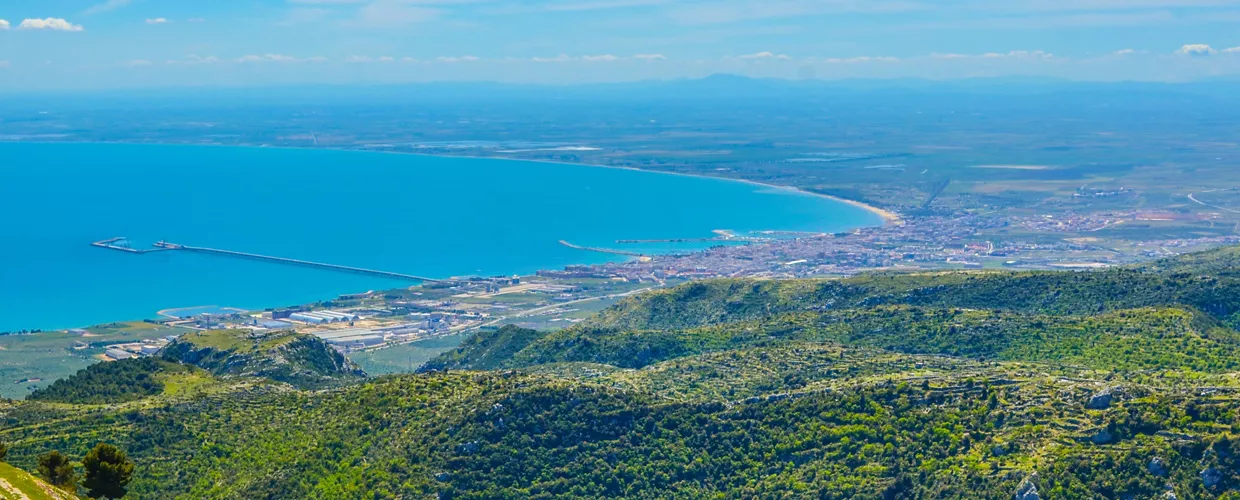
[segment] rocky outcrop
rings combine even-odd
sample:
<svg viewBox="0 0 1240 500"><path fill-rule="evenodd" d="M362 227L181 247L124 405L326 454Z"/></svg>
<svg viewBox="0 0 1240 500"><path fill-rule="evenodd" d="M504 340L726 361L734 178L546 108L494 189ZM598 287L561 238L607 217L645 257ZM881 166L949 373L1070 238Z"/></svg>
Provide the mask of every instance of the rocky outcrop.
<svg viewBox="0 0 1240 500"><path fill-rule="evenodd" d="M1102 429L1095 434L1090 438L1090 441L1095 444L1099 444L1099 445L1112 443L1115 439L1115 437L1113 433L1106 429Z"/></svg>
<svg viewBox="0 0 1240 500"><path fill-rule="evenodd" d="M1114 398L1114 388L1108 388L1108 389L1093 395L1085 405L1087 409L1094 410L1103 410L1110 407Z"/></svg>
<svg viewBox="0 0 1240 500"><path fill-rule="evenodd" d="M1206 468L1199 473L1205 488L1212 490L1219 487L1223 483L1224 476L1221 470L1214 468Z"/></svg>
<svg viewBox="0 0 1240 500"><path fill-rule="evenodd" d="M1021 484L1014 495L1014 500L1040 500L1040 495L1035 484L1037 478L1036 473L1026 478Z"/></svg>
<svg viewBox="0 0 1240 500"><path fill-rule="evenodd" d="M1147 467L1149 473L1159 477L1166 477L1169 471L1168 470L1167 463L1160 457L1154 457L1149 463Z"/></svg>

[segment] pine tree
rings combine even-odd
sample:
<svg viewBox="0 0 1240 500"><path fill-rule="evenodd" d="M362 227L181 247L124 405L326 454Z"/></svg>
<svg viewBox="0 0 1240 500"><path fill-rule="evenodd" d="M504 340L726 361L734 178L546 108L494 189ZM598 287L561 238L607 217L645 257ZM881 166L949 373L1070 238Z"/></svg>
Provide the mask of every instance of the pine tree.
<svg viewBox="0 0 1240 500"><path fill-rule="evenodd" d="M38 456L38 473L49 484L68 491L76 491L77 481L75 468L70 458L57 451L52 451Z"/></svg>
<svg viewBox="0 0 1240 500"><path fill-rule="evenodd" d="M126 486L131 480L134 467L133 461L129 460L125 452L109 444L100 443L86 455L82 462L85 470L85 479L83 483L89 490L88 495L92 498L107 498L114 499L123 497L127 494Z"/></svg>

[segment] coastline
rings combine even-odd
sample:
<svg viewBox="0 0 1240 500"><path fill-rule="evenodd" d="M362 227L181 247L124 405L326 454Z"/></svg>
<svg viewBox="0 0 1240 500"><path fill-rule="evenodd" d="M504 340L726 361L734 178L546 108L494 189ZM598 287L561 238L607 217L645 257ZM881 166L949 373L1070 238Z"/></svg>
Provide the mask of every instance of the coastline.
<svg viewBox="0 0 1240 500"><path fill-rule="evenodd" d="M499 160L518 162L530 162L583 167L614 169L704 179L709 179L742 183L760 187L794 192L799 194L827 199L846 204L871 212L881 218L884 225L901 224L903 220L898 213L859 201L826 194L809 191L798 187L767 183L754 180L708 175L645 169L634 167L551 160L527 159L498 156L486 156L454 155L361 149L318 147L250 146L251 147L271 147L276 148L364 152L444 158L457 158Z"/></svg>
<svg viewBox="0 0 1240 500"><path fill-rule="evenodd" d="M342 152L418 156L435 158L486 160L499 160L515 162L532 162L567 166L615 169L702 179L708 179L726 182L738 182L765 189L777 190L791 194L812 196L846 204L874 214L877 220L861 223L853 228L878 227L901 223L900 215L896 213L858 201L805 190L797 187L774 184L753 180L732 178L713 175L663 171L626 166L604 165L590 163L540 159L527 159L499 156L435 154L401 151L389 151L378 149L327 147L207 144L152 142L56 140L52 141L0 141L8 143L59 144L98 144L132 146L189 146L194 147L211 146L227 148L267 148L272 149L338 151ZM167 317L167 312L187 308L183 307L161 309L154 317ZM40 328L45 331L55 331L69 328L93 325L79 325L62 328ZM262 308L248 308L256 311Z"/></svg>
<svg viewBox="0 0 1240 500"><path fill-rule="evenodd" d="M903 219L898 213L856 200L806 190L799 187L775 184L752 180L701 174L696 174L646 169L633 167L553 160L527 159L498 156L458 155L409 152L359 148L337 147L250 145L150 142L102 141L82 141L60 140L58 141L0 141L13 143L92 144L177 146L256 148L264 149L317 150L417 156L439 158L499 160L517 162L529 162L584 167L626 170L640 172L742 183L761 187L795 192L799 194L827 199L853 206L877 215L883 222L883 226L903 223Z"/></svg>

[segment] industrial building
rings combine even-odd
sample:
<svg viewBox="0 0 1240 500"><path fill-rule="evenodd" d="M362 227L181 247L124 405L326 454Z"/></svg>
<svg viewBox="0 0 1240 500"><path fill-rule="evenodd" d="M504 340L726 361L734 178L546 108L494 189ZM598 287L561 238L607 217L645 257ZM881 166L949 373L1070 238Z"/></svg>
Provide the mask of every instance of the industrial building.
<svg viewBox="0 0 1240 500"><path fill-rule="evenodd" d="M329 310L325 311L298 312L290 315L289 319L311 324L321 324L356 321L360 317L354 314L344 313Z"/></svg>
<svg viewBox="0 0 1240 500"><path fill-rule="evenodd" d="M382 344L385 342L385 335L381 332L364 328L357 328L353 329L348 329L319 332L313 334L332 346L342 349L349 350L361 349Z"/></svg>
<svg viewBox="0 0 1240 500"><path fill-rule="evenodd" d="M105 351L105 355L109 358L115 360L119 360L133 358L138 355L121 349L111 348Z"/></svg>

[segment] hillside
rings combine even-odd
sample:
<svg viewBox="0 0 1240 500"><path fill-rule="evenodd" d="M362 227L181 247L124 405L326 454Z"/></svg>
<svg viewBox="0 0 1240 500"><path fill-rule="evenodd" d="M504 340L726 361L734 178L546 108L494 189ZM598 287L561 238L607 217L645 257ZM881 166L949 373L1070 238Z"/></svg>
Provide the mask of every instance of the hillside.
<svg viewBox="0 0 1240 500"><path fill-rule="evenodd" d="M0 403L0 441L13 444L10 461L31 471L36 454L55 448L78 457L99 441L117 444L139 464L130 490L134 498L840 498L1071 499L1235 499L1240 493L1240 337L1233 327L1236 251L1231 249L1138 267L1097 272L878 274L839 280L726 280L695 283L629 298L581 324L551 333L508 327L478 334L427 366L427 373L364 379L320 345L316 355L298 354L314 341L288 333L253 338L237 331L188 334L165 353L163 361L195 364L179 375L152 374L166 389L126 395L105 407L89 403L140 377L142 371L113 368L52 385L75 397ZM334 381L335 391L297 390L283 384L254 383L255 377Z"/></svg>
<svg viewBox="0 0 1240 500"><path fill-rule="evenodd" d="M55 488L30 474L5 463L0 462L0 500L69 500L77 497Z"/></svg>
<svg viewBox="0 0 1240 500"><path fill-rule="evenodd" d="M254 334L248 331L210 330L185 334L162 350L160 356L167 361L192 365L206 370L218 376L261 377L305 388L314 388L357 380L365 376L361 369L316 337L289 331Z"/></svg>
<svg viewBox="0 0 1240 500"><path fill-rule="evenodd" d="M419 371L431 371L466 368L483 370L499 368L514 355L542 336L539 331L508 325L493 331L480 331L464 341L458 348L444 353L421 367Z"/></svg>

